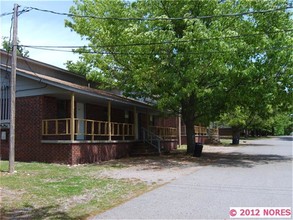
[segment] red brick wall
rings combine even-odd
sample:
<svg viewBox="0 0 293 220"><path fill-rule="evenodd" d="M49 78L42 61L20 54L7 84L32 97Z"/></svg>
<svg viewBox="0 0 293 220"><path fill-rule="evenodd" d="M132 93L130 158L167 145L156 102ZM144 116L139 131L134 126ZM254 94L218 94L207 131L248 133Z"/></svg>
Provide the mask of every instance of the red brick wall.
<svg viewBox="0 0 293 220"><path fill-rule="evenodd" d="M16 119L15 130L15 156L16 160L25 161L40 161L39 157L43 154L40 149L41 139L41 122L43 117L43 113L44 97L42 96L37 96L33 97L25 97L16 99L16 116L15 121Z"/></svg>
<svg viewBox="0 0 293 220"><path fill-rule="evenodd" d="M222 136L232 136L232 128L219 128L219 135Z"/></svg>
<svg viewBox="0 0 293 220"><path fill-rule="evenodd" d="M53 97L45 97L47 96L43 97L43 110L42 108L43 112L43 119L53 119L57 118L57 99Z"/></svg>
<svg viewBox="0 0 293 220"><path fill-rule="evenodd" d="M71 164L89 163L93 163L98 162L125 157L129 155L129 150L132 144L134 143L100 143L92 144L82 143L78 143L76 144L72 144L72 159Z"/></svg>
<svg viewBox="0 0 293 220"><path fill-rule="evenodd" d="M51 97L39 96L34 96L32 97L22 97L16 99L16 111L15 138L15 159L18 161L28 161L51 162L57 162L70 163L71 159L71 147L62 145L57 147L44 144L41 143L42 135L42 119L49 119L56 118L57 112L57 106L56 99ZM9 141L1 141L1 153L2 159L9 159Z"/></svg>
<svg viewBox="0 0 293 220"><path fill-rule="evenodd" d="M42 154L38 157L38 161L43 162L53 163L57 163L72 164L72 144L68 143L69 144L63 144L47 143L43 143L39 146L42 150Z"/></svg>
<svg viewBox="0 0 293 220"><path fill-rule="evenodd" d="M6 140L1 140L0 138L0 149L1 159L8 160L9 156L9 129L1 129L1 131L5 131L6 133Z"/></svg>
<svg viewBox="0 0 293 220"><path fill-rule="evenodd" d="M155 120L155 126L168 127L178 127L178 118L176 117L160 118L156 117Z"/></svg>

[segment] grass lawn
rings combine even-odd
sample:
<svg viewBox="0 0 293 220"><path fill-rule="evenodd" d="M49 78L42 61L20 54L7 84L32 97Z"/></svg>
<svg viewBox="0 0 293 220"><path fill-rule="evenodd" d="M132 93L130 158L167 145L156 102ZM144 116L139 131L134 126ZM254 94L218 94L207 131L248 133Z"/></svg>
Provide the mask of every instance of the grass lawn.
<svg viewBox="0 0 293 220"><path fill-rule="evenodd" d="M1 177L0 182L1 206L1 219L9 218L16 219L84 219L90 215L97 214L105 210L115 206L148 190L152 187L143 182L137 180L123 179L115 179L103 177L102 173L109 169L121 169L121 166L113 165L109 164L69 166L65 165L38 163L29 163L17 162L15 166L16 174L7 174L8 166L8 161L0 161L0 165Z"/></svg>

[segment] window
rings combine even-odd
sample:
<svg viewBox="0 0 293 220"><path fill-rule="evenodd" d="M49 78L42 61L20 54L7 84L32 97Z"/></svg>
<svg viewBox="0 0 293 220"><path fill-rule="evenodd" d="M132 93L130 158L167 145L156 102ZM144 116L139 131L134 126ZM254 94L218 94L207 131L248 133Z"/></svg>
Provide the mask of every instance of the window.
<svg viewBox="0 0 293 220"><path fill-rule="evenodd" d="M1 118L1 124L9 122L10 116L10 90L8 85L2 84L4 85L1 85L0 101L1 105L0 112Z"/></svg>
<svg viewBox="0 0 293 220"><path fill-rule="evenodd" d="M5 131L1 131L1 140L7 140L7 132Z"/></svg>

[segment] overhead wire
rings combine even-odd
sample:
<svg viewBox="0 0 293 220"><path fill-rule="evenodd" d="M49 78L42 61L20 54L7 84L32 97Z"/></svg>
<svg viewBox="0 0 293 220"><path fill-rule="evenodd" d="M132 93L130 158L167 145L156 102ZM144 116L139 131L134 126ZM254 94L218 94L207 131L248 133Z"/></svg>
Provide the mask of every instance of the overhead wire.
<svg viewBox="0 0 293 220"><path fill-rule="evenodd" d="M252 34L247 34L228 36L218 37L206 38L187 40L170 41L156 42L144 42L136 43L124 44L120 44L106 45L108 44L102 45L94 45L95 48L107 48L124 47L141 46L162 45L171 44L184 43L188 43L206 41L216 40L225 39L236 39L248 37L258 36L271 34L284 33L293 32L293 29L288 29L284 30L275 31L267 32L263 32ZM41 49L81 49L92 48L89 46L77 46L55 45L20 45L20 46L28 48Z"/></svg>
<svg viewBox="0 0 293 220"><path fill-rule="evenodd" d="M7 15L12 15L14 13L12 12L8 12L0 14L0 17L9 16Z"/></svg>
<svg viewBox="0 0 293 220"><path fill-rule="evenodd" d="M73 17L85 17L98 19L102 19L127 20L174 20L193 19L197 19L214 18L222 17L241 16L250 14L263 13L268 13L293 8L292 5L287 7L256 11L251 11L239 13L231 14L212 15L191 17L157 18L146 18L148 17L141 18L128 18L106 17L102 17L83 15L76 15L69 13L58 12L50 10L33 7L24 7L24 9L20 11L18 15L34 10L49 13L66 16ZM288 29L286 30L281 30L269 32L265 32L252 34L248 34L229 36L217 37L197 39L187 40L170 41L156 42L145 42L128 44L106 45L99 45L93 47L95 48L112 48L119 47L142 46L159 45L168 44L189 43L191 42L206 41L224 39L235 39L247 37L256 36L267 34L274 34L284 32L292 32L293 29ZM56 46L42 45L44 46L36 45L18 45L27 48L43 50L65 52L75 52L71 50L69 51L63 49L83 49L92 48L89 46ZM79 51L79 53L106 54L104 55L111 54L132 55L145 54L147 53L113 52L99 52L91 50L85 51ZM207 53L223 53L220 51L202 51ZM12 14L14 13L4 13L0 15ZM9 43L11 40L11 27L10 30L10 36ZM285 48L279 48L284 50Z"/></svg>
<svg viewBox="0 0 293 220"><path fill-rule="evenodd" d="M148 55L146 56L152 55L156 55L169 54L173 52L162 52L164 51L147 53L125 52L104 52L92 51L87 50L89 51L81 51L78 53L85 54L91 54L110 55L118 55L135 56ZM218 51L214 50L210 51L206 50L205 51L193 52L181 52L179 51L175 53L173 53L174 55L182 53L185 54L201 54L220 53L226 53L235 52L235 50L226 50ZM50 48L44 48L30 47L33 49L49 51L60 52L72 53L74 51L70 50L66 50ZM285 47L281 47L261 48L255 48L255 50L259 50L261 49L266 51L273 50L285 50L290 49L290 51L293 47L293 46L283 46Z"/></svg>
<svg viewBox="0 0 293 220"><path fill-rule="evenodd" d="M12 32L13 26L14 14L13 12L9 13L5 13L6 15L8 14L12 14L12 16L10 22L11 22L9 32L8 44L7 53L7 58L5 67L6 67L5 71L6 73L6 77L9 78L8 75L8 70L9 64L8 66L9 58L9 54L14 45L12 45ZM39 81L41 84L42 80L42 79L38 76L36 72L32 70L31 66L29 64L26 59L28 57L23 56L23 55L19 49L20 46L21 48L21 45L18 45L18 42L16 42L17 50L20 53L18 53L24 60L26 64L32 73L34 73L34 75L36 75L37 79L38 77L40 81ZM28 9L24 9L20 11L19 10L17 16L23 15L22 14L31 11ZM19 5L18 7L20 7Z"/></svg>
<svg viewBox="0 0 293 220"><path fill-rule="evenodd" d="M103 20L109 20L130 21L130 20L137 21L156 21L160 20L164 21L173 20L181 20L202 19L216 18L225 17L229 17L242 16L252 14L260 14L281 11L293 8L292 6L286 6L288 7L283 7L272 9L255 11L251 11L239 13L224 14L214 15L197 16L191 17L167 17L169 18L163 17L157 17L153 18L149 17L144 17L140 18L136 17L102 17L91 15L78 15L71 13L59 12L51 10L37 8L35 7L25 7L25 9L29 10L33 10L42 12L55 14L58 15L71 17L86 18L96 19Z"/></svg>

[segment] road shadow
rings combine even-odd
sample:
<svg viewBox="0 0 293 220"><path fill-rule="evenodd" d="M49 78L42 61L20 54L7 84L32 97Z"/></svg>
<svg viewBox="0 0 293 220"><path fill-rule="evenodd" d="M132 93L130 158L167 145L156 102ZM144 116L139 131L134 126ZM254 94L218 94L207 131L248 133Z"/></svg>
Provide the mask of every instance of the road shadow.
<svg viewBox="0 0 293 220"><path fill-rule="evenodd" d="M266 144L260 143L262 144L252 143L243 143L245 144L240 144L237 146L257 146L255 147L260 146L274 146L274 144ZM234 146L232 145L231 145L232 147Z"/></svg>
<svg viewBox="0 0 293 220"><path fill-rule="evenodd" d="M263 165L273 163L293 162L292 157L273 154L250 154L235 152L203 152L201 157L194 157L185 153L181 151L174 151L171 153L166 155L156 156L133 157L125 158L113 161L105 162L107 165L114 167L119 167L123 168L137 166L143 166L145 170L157 170L173 168L180 169L184 169L187 167L205 166L226 167L234 167L251 168L257 165Z"/></svg>
<svg viewBox="0 0 293 220"><path fill-rule="evenodd" d="M51 206L36 208L32 206L25 206L27 207L20 208L16 208L6 209L2 207L1 206L0 213L0 219L7 220L20 220L41 219L54 219L71 220L86 219L86 216L82 216L75 218L70 217L67 213L59 211L58 212L59 206Z"/></svg>
<svg viewBox="0 0 293 220"><path fill-rule="evenodd" d="M219 167L234 167L251 168L257 165L262 165L274 163L291 162L292 162L292 157L273 154L249 154L234 152L230 153L214 152L207 152L202 154L202 158L201 156L198 161L200 165L209 165Z"/></svg>
<svg viewBox="0 0 293 220"><path fill-rule="evenodd" d="M293 141L293 136L283 136L279 137L280 140L285 141Z"/></svg>

